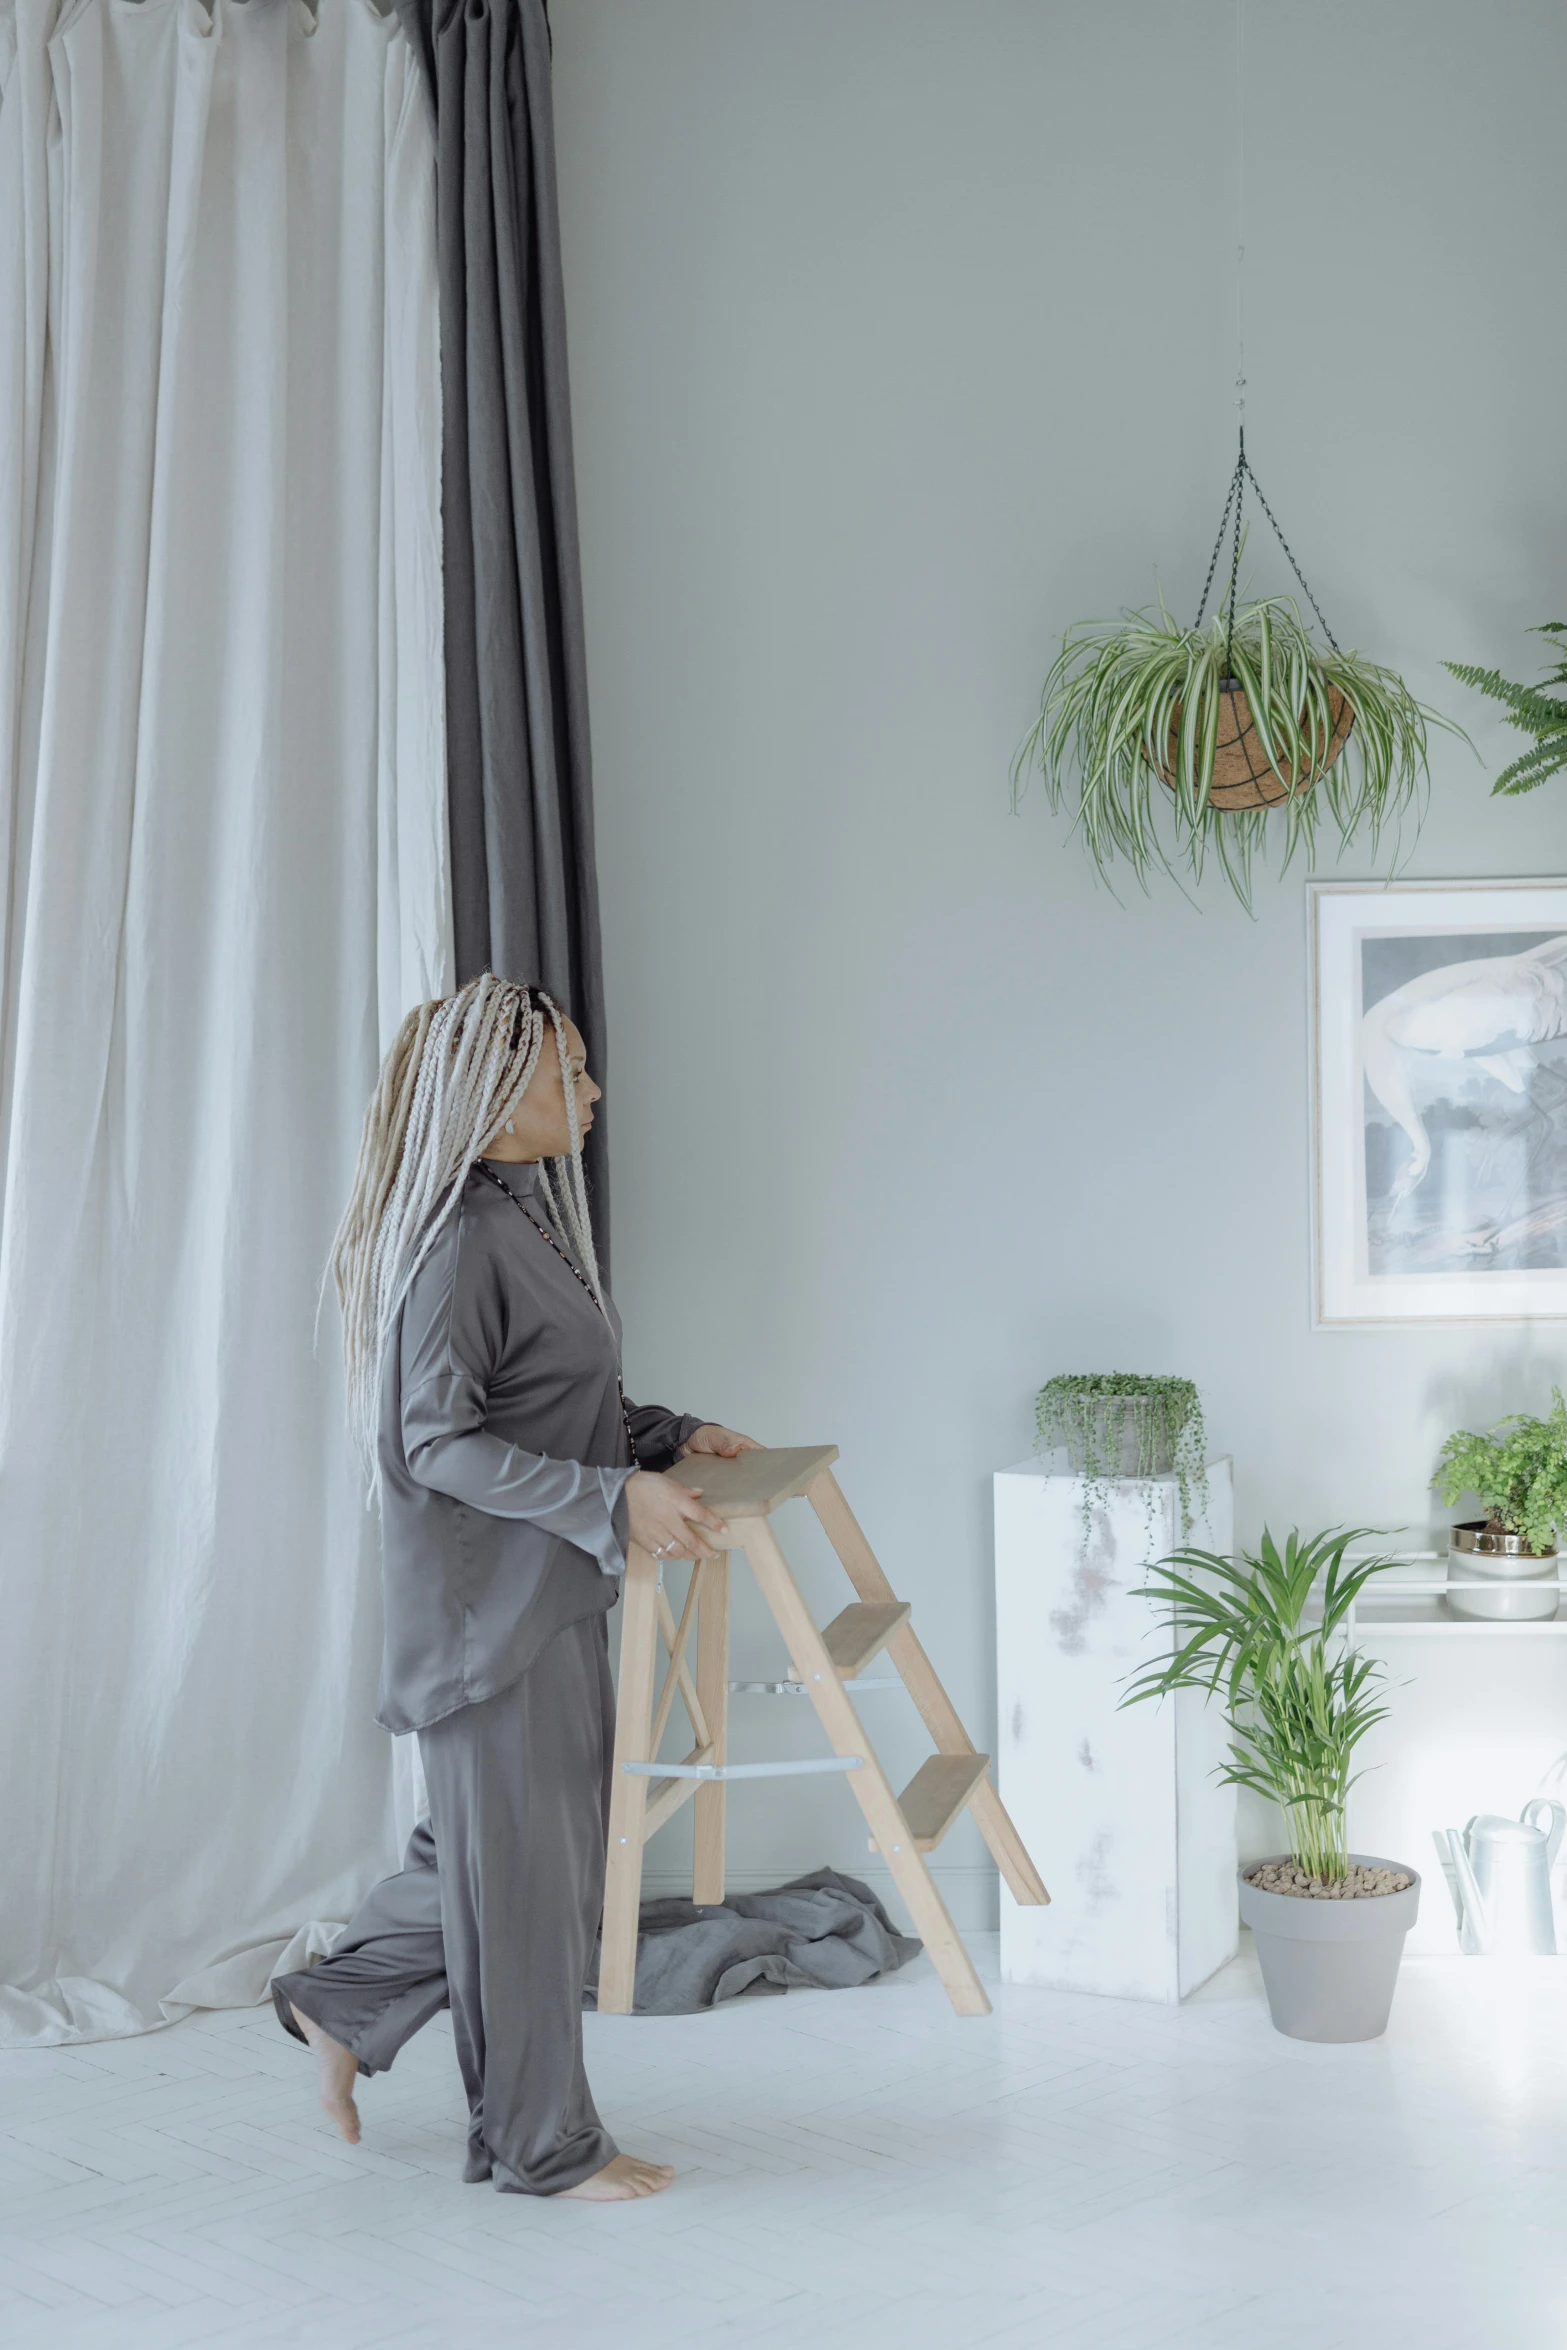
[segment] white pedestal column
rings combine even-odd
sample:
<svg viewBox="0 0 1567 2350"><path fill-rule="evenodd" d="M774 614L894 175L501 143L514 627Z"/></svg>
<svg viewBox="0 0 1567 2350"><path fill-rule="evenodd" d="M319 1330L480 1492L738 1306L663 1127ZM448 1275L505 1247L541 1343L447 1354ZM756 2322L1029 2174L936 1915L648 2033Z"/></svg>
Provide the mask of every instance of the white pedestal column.
<svg viewBox="0 0 1567 2350"><path fill-rule="evenodd" d="M998 1782L1002 1799L1051 1890L1050 1907L1021 1908L1001 1890L1001 1974L1010 1983L1175 2002L1196 1988L1237 1950L1235 1794L1211 1775L1229 1745L1220 1709L1191 1694L1117 1710L1128 1677L1166 1646L1151 1602L1132 1597L1150 1563L1183 1545L1175 1478L1113 1481L1084 1533L1084 1483L1028 1462L995 1475L995 1565L998 1660ZM1191 1543L1228 1554L1234 1542L1231 1462L1209 1464L1207 1515L1190 1530Z"/></svg>

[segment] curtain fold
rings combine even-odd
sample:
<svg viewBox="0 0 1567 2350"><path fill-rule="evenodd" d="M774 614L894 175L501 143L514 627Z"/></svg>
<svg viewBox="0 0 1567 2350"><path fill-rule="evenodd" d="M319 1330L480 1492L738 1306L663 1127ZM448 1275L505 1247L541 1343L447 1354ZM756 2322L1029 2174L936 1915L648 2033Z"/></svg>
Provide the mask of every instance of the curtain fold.
<svg viewBox="0 0 1567 2350"><path fill-rule="evenodd" d="M278 1952L316 1941L394 1858L408 1806L372 1717L379 1639L378 1546L347 1445L332 1318L314 1343L318 1287L384 1038L408 1004L451 985L442 691L433 123L419 69L398 26L363 0L139 0L17 0L0 22L0 396L22 429L0 441L0 1717L0 1768L9 1801L0 1938L0 2038L38 2043L147 2028L208 1995L259 1997Z"/></svg>
<svg viewBox="0 0 1567 2350"><path fill-rule="evenodd" d="M442 359L447 747L456 965L460 981L488 967L513 980L540 980L567 1005L585 1037L594 1074L605 1076L606 1038L594 844L584 642L552 120L549 29L543 0L396 0L401 18L423 61L435 102ZM607 1129L600 1113L586 1150L600 1260L609 1268Z"/></svg>

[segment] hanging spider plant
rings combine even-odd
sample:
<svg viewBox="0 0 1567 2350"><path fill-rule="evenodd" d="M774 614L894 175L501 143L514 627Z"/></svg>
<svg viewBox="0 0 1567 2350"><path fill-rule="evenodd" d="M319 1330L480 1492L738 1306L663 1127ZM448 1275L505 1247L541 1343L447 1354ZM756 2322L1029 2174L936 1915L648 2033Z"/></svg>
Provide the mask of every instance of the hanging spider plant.
<svg viewBox="0 0 1567 2350"><path fill-rule="evenodd" d="M1013 763L1014 807L1034 764L1040 768L1052 807L1060 808L1077 778L1076 824L1102 876L1123 857L1146 888L1149 872L1185 866L1199 880L1211 851L1243 904L1251 905L1253 860L1266 844L1270 812L1281 816L1284 868L1302 844L1310 857L1324 805L1343 844L1366 825L1374 851L1387 824L1422 806L1428 782L1427 727L1462 731L1416 701L1398 676L1355 653L1318 644L1289 597L1234 603L1203 626L1182 626L1159 598L1157 607L1069 630L1045 682L1040 717Z"/></svg>

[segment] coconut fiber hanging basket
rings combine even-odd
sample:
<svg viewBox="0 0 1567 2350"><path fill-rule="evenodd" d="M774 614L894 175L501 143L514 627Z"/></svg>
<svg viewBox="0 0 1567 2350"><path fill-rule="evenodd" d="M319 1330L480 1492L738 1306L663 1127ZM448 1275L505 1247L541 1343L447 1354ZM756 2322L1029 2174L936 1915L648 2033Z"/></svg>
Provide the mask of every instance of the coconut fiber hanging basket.
<svg viewBox="0 0 1567 2350"><path fill-rule="evenodd" d="M1300 773L1282 773L1269 760L1256 729L1245 689L1232 681L1224 684L1217 728L1209 802L1222 811L1243 811L1275 806L1313 786L1335 763L1348 739L1355 715L1345 697L1333 686L1328 692L1331 733L1321 753ZM1166 786L1175 790L1181 708L1177 702L1172 713L1167 759L1155 769Z"/></svg>

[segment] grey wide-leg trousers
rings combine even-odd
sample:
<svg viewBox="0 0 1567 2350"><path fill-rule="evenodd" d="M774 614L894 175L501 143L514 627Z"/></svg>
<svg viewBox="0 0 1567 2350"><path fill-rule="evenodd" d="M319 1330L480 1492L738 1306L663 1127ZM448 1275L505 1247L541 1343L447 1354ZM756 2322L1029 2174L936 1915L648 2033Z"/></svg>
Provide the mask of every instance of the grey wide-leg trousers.
<svg viewBox="0 0 1567 2350"><path fill-rule="evenodd" d="M419 1732L431 1809L410 1840L403 1870L374 1887L329 1956L312 1968L273 1980L278 2016L297 2038L290 2003L354 2053L366 2074L385 2070L406 2040L448 2003L470 2115L467 2181L491 2180L503 2191L549 2195L583 2182L617 2154L596 2113L582 2064L582 1994L601 1914L614 1727L606 1619L601 1614L568 1626L550 1640L518 1683Z"/></svg>

